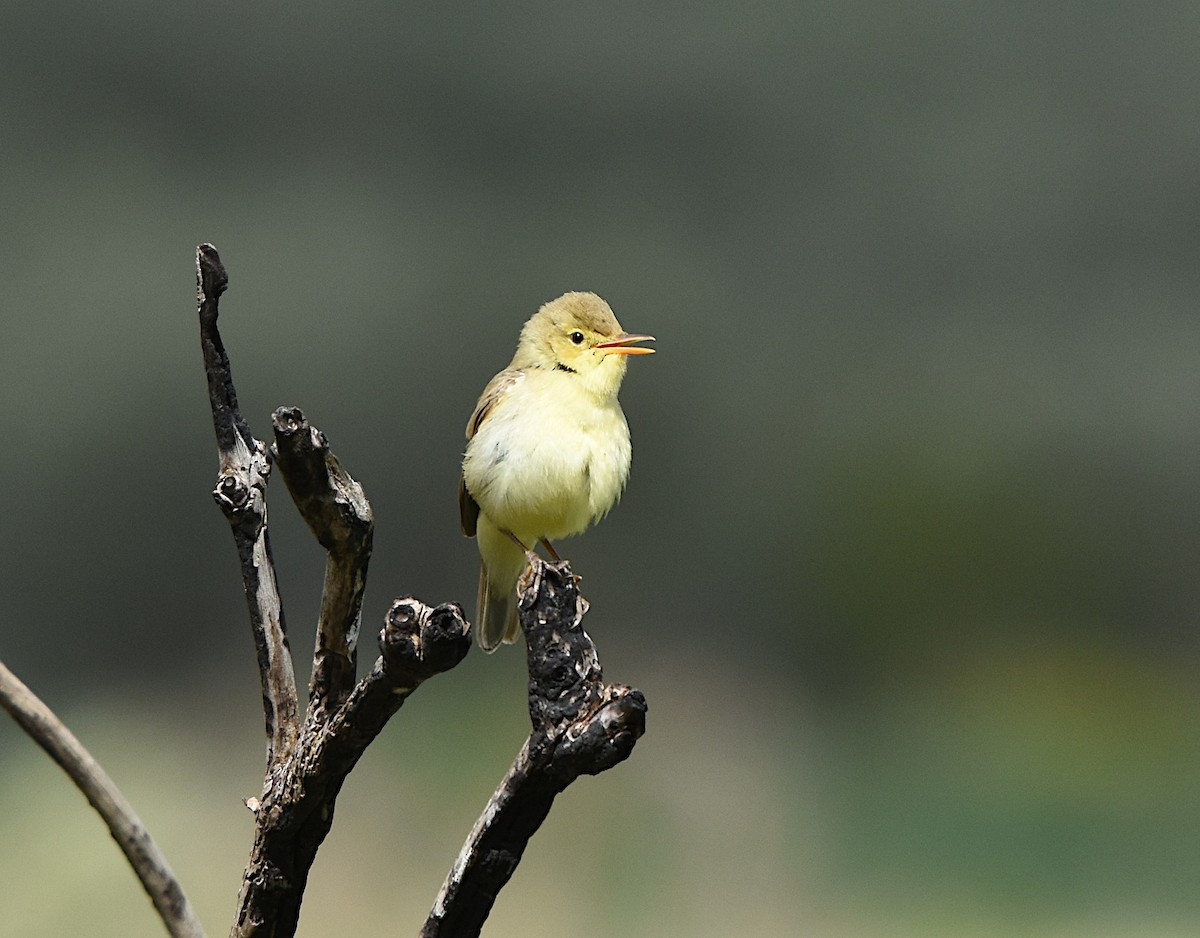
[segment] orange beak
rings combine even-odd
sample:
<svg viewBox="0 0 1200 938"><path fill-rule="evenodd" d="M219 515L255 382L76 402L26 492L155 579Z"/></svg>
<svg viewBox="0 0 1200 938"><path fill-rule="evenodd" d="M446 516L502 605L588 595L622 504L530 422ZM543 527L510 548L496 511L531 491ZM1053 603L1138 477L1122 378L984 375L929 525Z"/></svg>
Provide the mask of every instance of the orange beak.
<svg viewBox="0 0 1200 938"><path fill-rule="evenodd" d="M604 354L615 354L638 355L653 354L656 349L635 346L631 343L646 341L654 341L654 337L649 335L622 333L615 338L593 346Z"/></svg>

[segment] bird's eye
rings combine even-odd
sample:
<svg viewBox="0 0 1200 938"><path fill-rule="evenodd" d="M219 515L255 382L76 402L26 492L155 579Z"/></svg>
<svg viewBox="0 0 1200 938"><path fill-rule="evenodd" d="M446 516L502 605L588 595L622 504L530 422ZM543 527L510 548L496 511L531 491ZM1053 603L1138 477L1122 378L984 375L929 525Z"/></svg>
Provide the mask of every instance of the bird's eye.
<svg viewBox="0 0 1200 938"><path fill-rule="evenodd" d="M574 331L569 336L570 340L577 345L581 345L585 338L582 332L578 331Z"/></svg>

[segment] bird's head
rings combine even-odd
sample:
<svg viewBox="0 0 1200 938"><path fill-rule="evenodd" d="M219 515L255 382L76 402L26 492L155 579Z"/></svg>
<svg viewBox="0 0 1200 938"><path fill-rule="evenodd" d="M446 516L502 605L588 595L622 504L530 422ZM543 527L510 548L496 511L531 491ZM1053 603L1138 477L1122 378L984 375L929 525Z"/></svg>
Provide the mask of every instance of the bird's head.
<svg viewBox="0 0 1200 938"><path fill-rule="evenodd" d="M576 375L599 395L616 394L624 375L628 356L652 354L655 350L634 344L653 340L653 336L625 333L606 301L594 294L586 292L569 292L541 307L525 324L513 366L519 368L535 367L553 369Z"/></svg>

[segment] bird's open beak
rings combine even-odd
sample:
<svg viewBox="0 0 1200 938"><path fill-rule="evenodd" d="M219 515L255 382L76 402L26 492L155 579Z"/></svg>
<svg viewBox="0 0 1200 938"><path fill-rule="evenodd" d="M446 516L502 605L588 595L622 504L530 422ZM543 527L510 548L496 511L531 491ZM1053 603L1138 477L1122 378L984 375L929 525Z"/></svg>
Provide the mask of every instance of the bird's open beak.
<svg viewBox="0 0 1200 938"><path fill-rule="evenodd" d="M649 335L623 333L615 338L593 346L604 354L617 354L636 355L653 354L656 349L635 346L631 343L646 341L654 341L654 337Z"/></svg>

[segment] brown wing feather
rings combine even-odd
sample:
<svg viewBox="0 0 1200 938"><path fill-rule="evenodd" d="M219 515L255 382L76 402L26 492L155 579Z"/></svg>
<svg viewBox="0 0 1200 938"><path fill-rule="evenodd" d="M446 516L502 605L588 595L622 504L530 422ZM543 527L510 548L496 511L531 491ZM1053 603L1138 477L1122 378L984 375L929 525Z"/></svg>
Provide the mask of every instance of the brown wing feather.
<svg viewBox="0 0 1200 938"><path fill-rule="evenodd" d="M505 369L494 376L484 389L468 422L466 430L466 436L468 440L474 437L479 428L495 406L515 384L524 378L524 372L518 369Z"/></svg>
<svg viewBox="0 0 1200 938"><path fill-rule="evenodd" d="M466 437L468 441L474 437L479 428L498 402L524 375L521 370L507 369L496 374L483 391L466 427ZM464 534L469 537L475 537L480 510L478 504L467 489L464 478L460 475L458 494L458 501L460 513L460 525Z"/></svg>
<svg viewBox="0 0 1200 938"><path fill-rule="evenodd" d="M475 537L477 528L477 523L480 511L478 504L470 494L466 487L465 480L460 473L458 492L458 501L460 513L460 525L463 532L467 537Z"/></svg>

